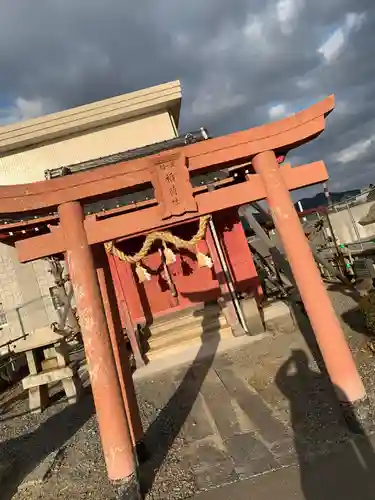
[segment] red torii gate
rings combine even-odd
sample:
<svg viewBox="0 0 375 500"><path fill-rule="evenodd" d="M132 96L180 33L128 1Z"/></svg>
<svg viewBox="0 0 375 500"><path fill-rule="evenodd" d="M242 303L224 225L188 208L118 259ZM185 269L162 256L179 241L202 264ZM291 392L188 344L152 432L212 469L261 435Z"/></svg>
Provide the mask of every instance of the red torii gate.
<svg viewBox="0 0 375 500"><path fill-rule="evenodd" d="M75 293L104 454L110 480L124 479L127 484L133 484L136 468L133 445L139 438L142 431L137 411L129 366L120 374L115 327L102 266L109 266L97 253L103 251L103 242L131 237L197 219L201 216L266 198L279 233L329 374L342 402L356 402L366 397L365 390L305 237L289 193L292 190L326 181L329 177L322 161L293 168L289 165L280 166L276 157L316 137L325 129L325 118L334 107L334 96L330 97L295 115L277 122L150 156L56 179L29 184L0 187L0 214L14 220L0 226L0 234L13 240L21 263L65 252ZM107 198L118 193L128 193L152 185L155 191L154 199L84 216L83 203ZM214 191L208 191L206 187L193 188L189 179L198 173L225 169L230 176L218 182Z"/></svg>

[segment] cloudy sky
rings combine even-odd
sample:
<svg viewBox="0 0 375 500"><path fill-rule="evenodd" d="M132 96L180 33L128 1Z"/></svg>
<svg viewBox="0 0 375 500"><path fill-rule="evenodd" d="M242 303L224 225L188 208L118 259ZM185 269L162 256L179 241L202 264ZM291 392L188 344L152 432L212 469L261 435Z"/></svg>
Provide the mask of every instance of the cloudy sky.
<svg viewBox="0 0 375 500"><path fill-rule="evenodd" d="M293 159L296 163L322 159L326 161L331 176L330 189L335 190L361 187L375 180L375 0L368 0L151 0L0 0L0 123L5 124L180 78L183 86L183 106L180 127L182 132L205 125L213 136L261 124L292 113L331 93L336 93L337 108L329 118L327 130L319 140L296 151Z"/></svg>

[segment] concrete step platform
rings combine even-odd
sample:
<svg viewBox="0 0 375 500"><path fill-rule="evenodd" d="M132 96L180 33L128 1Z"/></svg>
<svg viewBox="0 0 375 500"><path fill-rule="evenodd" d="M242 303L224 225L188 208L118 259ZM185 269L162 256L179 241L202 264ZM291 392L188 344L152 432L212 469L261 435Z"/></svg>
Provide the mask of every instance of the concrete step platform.
<svg viewBox="0 0 375 500"><path fill-rule="evenodd" d="M148 360L151 361L162 358L166 359L170 357L182 355L190 349L194 349L199 348L205 345L209 346L210 343L218 343L225 339L229 339L233 337L232 330L228 325L227 327L223 327L218 330L215 328L205 332L201 335L195 330L185 330L177 336L171 335L164 344L160 344L155 347L155 344L151 344L151 349L147 353Z"/></svg>
<svg viewBox="0 0 375 500"><path fill-rule="evenodd" d="M207 304L207 305L195 308L191 308L181 311L173 313L155 320L149 327L150 332L152 337L156 337L163 334L169 330L190 324L191 325L200 325L209 324L215 321L222 316L222 312L218 304Z"/></svg>
<svg viewBox="0 0 375 500"><path fill-rule="evenodd" d="M226 320L222 317L219 321L203 326L199 324L195 325L185 324L187 325L181 325L173 329L164 332L163 335L159 335L156 337L151 336L147 341L149 345L150 349L154 350L163 348L178 344L187 340L200 337L203 339L206 338L212 338L216 335L220 336L220 332L228 327Z"/></svg>
<svg viewBox="0 0 375 500"><path fill-rule="evenodd" d="M171 314L166 317L158 319L154 324L148 327L149 335L146 339L149 349L147 356L150 361L165 355L165 357L178 355L179 352L193 346L208 343L211 341L215 342L232 335L232 331L228 324L222 311L218 304L207 304L206 306L187 310Z"/></svg>

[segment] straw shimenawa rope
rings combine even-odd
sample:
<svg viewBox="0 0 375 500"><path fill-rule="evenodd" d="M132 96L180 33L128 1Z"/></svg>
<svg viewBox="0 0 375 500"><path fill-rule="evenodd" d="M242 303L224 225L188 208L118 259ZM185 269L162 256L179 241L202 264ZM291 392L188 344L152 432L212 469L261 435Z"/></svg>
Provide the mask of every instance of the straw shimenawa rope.
<svg viewBox="0 0 375 500"><path fill-rule="evenodd" d="M174 235L169 231L156 231L147 235L142 247L139 252L133 255L128 255L116 247L113 241L111 242L105 243L105 248L107 252L112 254L121 260L130 264L138 264L146 257L155 241L161 241L165 244L168 243L172 245L177 249L183 248L190 250L194 248L203 238L205 234L210 217L211 216L202 216L199 220L199 227L197 232L191 239L187 241L179 237Z"/></svg>

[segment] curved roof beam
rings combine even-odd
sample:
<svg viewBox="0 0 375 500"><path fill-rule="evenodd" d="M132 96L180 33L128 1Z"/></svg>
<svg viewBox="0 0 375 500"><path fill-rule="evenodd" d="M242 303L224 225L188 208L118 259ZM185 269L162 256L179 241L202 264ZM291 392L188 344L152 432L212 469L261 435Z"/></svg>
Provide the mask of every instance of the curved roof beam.
<svg viewBox="0 0 375 500"><path fill-rule="evenodd" d="M331 96L294 115L275 122L190 145L174 150L173 155L180 154L184 155L190 171L196 171L232 162L246 159L250 161L258 153L269 150L286 152L318 136L325 129L325 118L334 108L334 95ZM0 212L5 214L18 213L55 207L66 202L90 198L121 190L146 184L151 182L150 166L156 157L168 156L172 153L168 151L159 154L126 162L106 166L93 170L51 180L32 183L0 187Z"/></svg>

